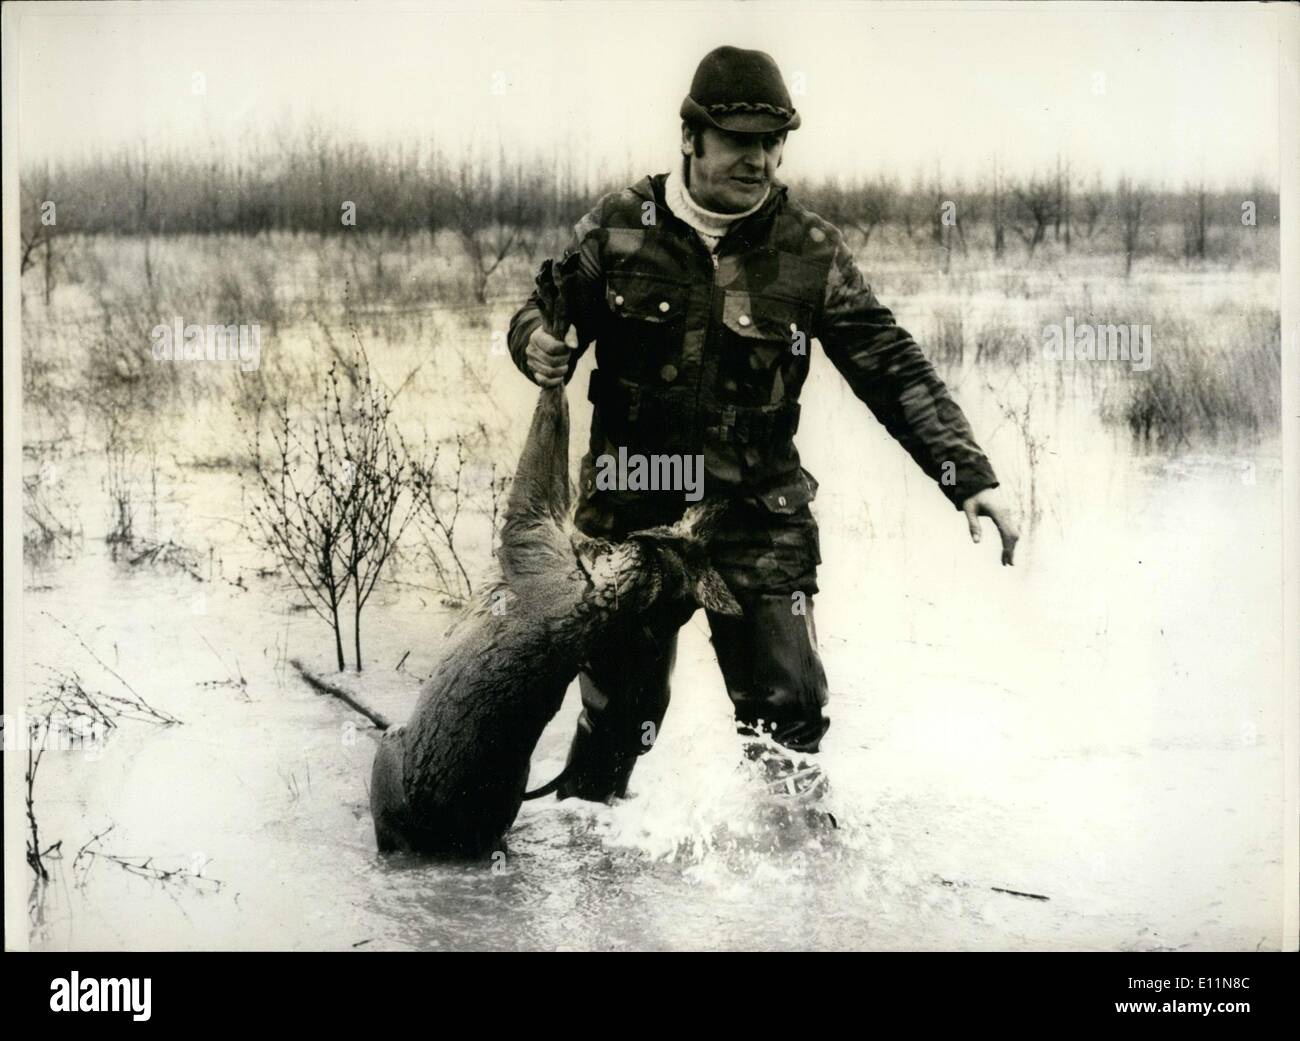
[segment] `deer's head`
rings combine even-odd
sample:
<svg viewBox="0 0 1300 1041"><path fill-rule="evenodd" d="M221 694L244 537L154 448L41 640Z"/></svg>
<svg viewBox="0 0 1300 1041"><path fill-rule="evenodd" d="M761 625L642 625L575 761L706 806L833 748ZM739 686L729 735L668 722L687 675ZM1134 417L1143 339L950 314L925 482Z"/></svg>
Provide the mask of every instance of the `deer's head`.
<svg viewBox="0 0 1300 1041"><path fill-rule="evenodd" d="M596 588L597 598L621 597L640 607L673 601L691 603L722 614L739 616L743 610L708 558L708 541L726 504L712 501L690 507L677 523L633 531L623 542L613 543L604 540L580 538L575 544L579 559Z"/></svg>

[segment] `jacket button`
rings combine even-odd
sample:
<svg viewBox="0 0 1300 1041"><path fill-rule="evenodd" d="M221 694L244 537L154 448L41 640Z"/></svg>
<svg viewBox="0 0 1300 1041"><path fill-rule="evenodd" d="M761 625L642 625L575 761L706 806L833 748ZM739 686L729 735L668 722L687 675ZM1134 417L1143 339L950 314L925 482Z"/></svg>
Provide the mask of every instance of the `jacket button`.
<svg viewBox="0 0 1300 1041"><path fill-rule="evenodd" d="M660 374L664 382L672 383L677 378L678 370L672 364L668 364L662 367Z"/></svg>
<svg viewBox="0 0 1300 1041"><path fill-rule="evenodd" d="M748 326L751 324L751 320L749 316L745 314L741 314L738 318L738 321L741 326Z"/></svg>
<svg viewBox="0 0 1300 1041"><path fill-rule="evenodd" d="M787 504L787 500L785 496L779 496L777 501L781 507L785 507Z"/></svg>
<svg viewBox="0 0 1300 1041"><path fill-rule="evenodd" d="M659 311L667 313L670 309L671 304L667 301L662 301L659 305Z"/></svg>
<svg viewBox="0 0 1300 1041"><path fill-rule="evenodd" d="M615 304L621 306L624 302L624 297L621 295L616 295L614 300Z"/></svg>

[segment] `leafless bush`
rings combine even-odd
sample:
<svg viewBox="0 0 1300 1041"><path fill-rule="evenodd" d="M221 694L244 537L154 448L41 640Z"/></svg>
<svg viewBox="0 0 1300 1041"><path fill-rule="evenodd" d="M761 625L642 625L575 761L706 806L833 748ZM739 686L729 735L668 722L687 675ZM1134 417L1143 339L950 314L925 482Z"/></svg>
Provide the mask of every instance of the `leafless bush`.
<svg viewBox="0 0 1300 1041"><path fill-rule="evenodd" d="M132 690L117 694L92 689L75 669L40 665L47 674L46 682L33 696L32 705L42 710L42 737L54 733L60 743L72 747L103 740L122 720L144 722L156 725L173 725L180 722L169 714L153 708Z"/></svg>
<svg viewBox="0 0 1300 1041"><path fill-rule="evenodd" d="M963 314L959 308L938 308L934 313L933 332L926 344L927 353L936 365L946 369L961 369L965 352L965 335Z"/></svg>
<svg viewBox="0 0 1300 1041"><path fill-rule="evenodd" d="M1192 322L1180 314L1152 315L1152 324L1160 333L1162 342L1178 345L1176 350L1154 350L1150 371L1129 374L1102 413L1104 419L1126 425L1135 440L1146 446L1173 447L1190 445L1194 438L1248 438L1275 434L1280 425L1281 329L1277 312L1255 309L1243 315L1229 315L1213 325Z"/></svg>
<svg viewBox="0 0 1300 1041"><path fill-rule="evenodd" d="M201 571L198 557L193 550L177 543L171 539L157 540L145 538L133 538L131 542L131 552L124 559L130 566L137 567L146 565L171 569L183 572L196 581L201 582L206 581Z"/></svg>
<svg viewBox="0 0 1300 1041"><path fill-rule="evenodd" d="M1041 519L1042 511L1038 491L1039 464L1048 439L1034 418L1035 401L1040 397L1041 369L1035 366L1019 365L1007 368L1005 379L998 387L986 378L985 390L1007 422L1015 428L1024 447L1027 467L1027 501L1022 504L1022 511L1031 527Z"/></svg>
<svg viewBox="0 0 1300 1041"><path fill-rule="evenodd" d="M287 402L282 400L270 407L271 458L264 452L262 438L262 413L268 409L265 401L254 418L252 460L256 500L250 507L263 547L273 554L304 600L332 628L338 671L345 669L340 613L351 579L344 565L342 546L352 483L344 469L345 458L327 423L314 422L310 441L304 441L293 423ZM336 378L335 368L330 369L331 381Z"/></svg>
<svg viewBox="0 0 1300 1041"><path fill-rule="evenodd" d="M264 324L273 335L282 321L282 308L276 293L276 267L264 253L250 250L248 256L240 259L238 263L225 267L218 276L212 314L222 316L223 322L233 322L238 318L240 322Z"/></svg>
<svg viewBox="0 0 1300 1041"><path fill-rule="evenodd" d="M391 428L392 401L388 393L374 383L368 363L361 354L360 378L352 414L345 418L337 382L332 384L334 417L347 457L353 464L353 486L345 531L343 562L353 588L355 661L358 672L362 669L361 614L412 516L411 509L402 507L408 468L406 448Z"/></svg>
<svg viewBox="0 0 1300 1041"><path fill-rule="evenodd" d="M465 485L467 455L465 438L458 433L452 442L454 454L449 450L444 457L442 445L434 446L431 454L426 450L412 466L410 482L419 531L429 560L434 570L438 591L449 600L463 603L473 594L473 583L457 542L457 526L468 506L468 492ZM492 486L496 486L495 467Z"/></svg>
<svg viewBox="0 0 1300 1041"><path fill-rule="evenodd" d="M478 578L491 569L511 480L510 472L493 461L484 466L470 464L471 440L458 434L429 451L428 445L412 465L410 483L423 559L433 568L434 589L448 606L460 606L470 599L479 585ZM471 560L466 547L487 547L487 551L481 564ZM488 535L486 541L478 538L485 527Z"/></svg>
<svg viewBox="0 0 1300 1041"><path fill-rule="evenodd" d="M33 705L41 710L47 720L71 735L98 727L111 729L122 719L169 726L179 724L180 720L166 711L154 707L119 673L111 667L72 629L49 612L42 612L50 621L78 642L89 657L122 688L122 692L114 694L90 689L75 670L65 667L40 666L50 677L33 698Z"/></svg>
<svg viewBox="0 0 1300 1041"><path fill-rule="evenodd" d="M132 476L133 451L123 438L111 435L105 446L106 466L104 484L110 503L110 526L104 539L111 544L130 544L134 537L135 514L134 487Z"/></svg>
<svg viewBox="0 0 1300 1041"><path fill-rule="evenodd" d="M263 546L275 556L308 604L333 630L338 669L345 669L340 616L349 591L353 597L355 667L362 668L360 615L410 519L412 511L401 508L407 470L406 450L391 428L391 397L374 382L365 353L359 351L350 369L331 363L320 410L295 424L285 401L263 406L254 420L251 449L256 500L251 508ZM263 452L261 415L269 409L270 455Z"/></svg>
<svg viewBox="0 0 1300 1041"><path fill-rule="evenodd" d="M47 462L42 464L38 472L23 478L23 506L24 516L23 539L24 557L49 557L53 555L71 555L83 533L79 525L74 529L72 519L72 509L51 476L51 465Z"/></svg>
<svg viewBox="0 0 1300 1041"><path fill-rule="evenodd" d="M1030 339L1023 325L997 320L982 323L974 334L974 360L977 365L999 363L1020 366L1025 363L1032 348Z"/></svg>
<svg viewBox="0 0 1300 1041"><path fill-rule="evenodd" d="M109 667L78 635L57 619L45 612L52 622L74 637L97 664L121 684L126 693L115 694L91 690L74 669L41 666L50 677L32 699L33 716L29 719L25 738L27 758L25 774L25 810L27 822L26 860L41 884L50 878L44 858L61 850L62 840L42 846L35 806L35 784L44 753L52 746L74 748L101 739L124 718L160 725L177 725L180 720L152 706L114 670ZM5 732L4 743L7 752L13 739ZM7 719L0 726L10 725Z"/></svg>

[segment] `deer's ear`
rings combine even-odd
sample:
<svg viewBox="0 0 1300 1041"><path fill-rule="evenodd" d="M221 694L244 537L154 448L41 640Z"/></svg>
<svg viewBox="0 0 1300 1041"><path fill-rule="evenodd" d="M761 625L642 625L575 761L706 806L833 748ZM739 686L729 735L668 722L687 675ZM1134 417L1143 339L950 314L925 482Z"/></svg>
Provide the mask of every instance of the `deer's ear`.
<svg viewBox="0 0 1300 1041"><path fill-rule="evenodd" d="M740 605L717 571L712 568L706 568L696 579L694 590L695 600L706 610L725 615L740 616L743 612Z"/></svg>
<svg viewBox="0 0 1300 1041"><path fill-rule="evenodd" d="M681 537L693 539L703 542L709 541L728 506L724 500L711 499L688 508L672 530Z"/></svg>

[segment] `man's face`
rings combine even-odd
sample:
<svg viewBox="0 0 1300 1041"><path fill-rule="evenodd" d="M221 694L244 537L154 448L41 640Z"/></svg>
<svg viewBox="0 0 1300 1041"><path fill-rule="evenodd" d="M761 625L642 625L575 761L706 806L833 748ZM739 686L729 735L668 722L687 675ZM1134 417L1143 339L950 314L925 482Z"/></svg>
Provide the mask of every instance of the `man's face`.
<svg viewBox="0 0 1300 1041"><path fill-rule="evenodd" d="M688 153L690 165L690 193L703 208L720 213L733 213L748 210L759 202L767 192L781 159L786 133L754 134L733 133L707 127L702 130L702 155L693 153L688 132L683 129L683 150Z"/></svg>

